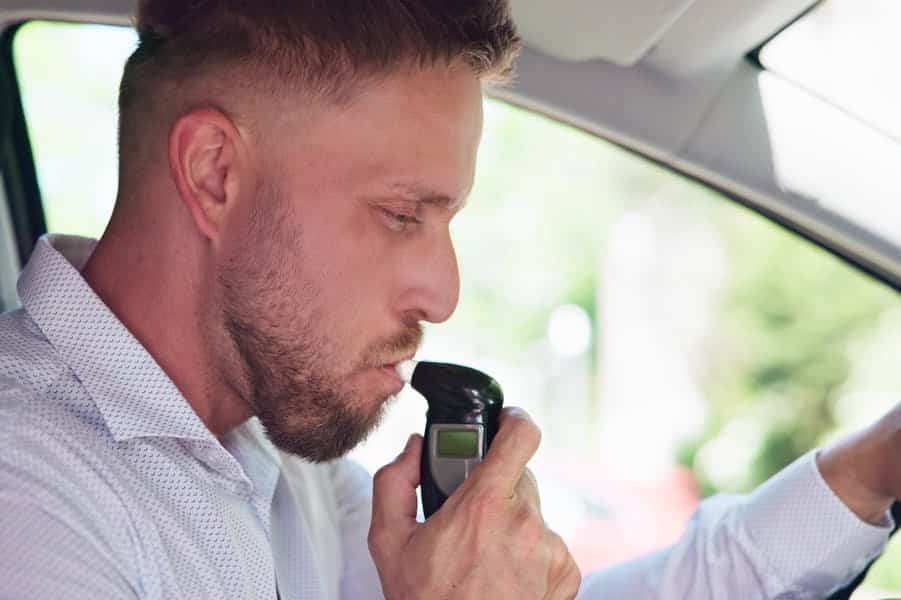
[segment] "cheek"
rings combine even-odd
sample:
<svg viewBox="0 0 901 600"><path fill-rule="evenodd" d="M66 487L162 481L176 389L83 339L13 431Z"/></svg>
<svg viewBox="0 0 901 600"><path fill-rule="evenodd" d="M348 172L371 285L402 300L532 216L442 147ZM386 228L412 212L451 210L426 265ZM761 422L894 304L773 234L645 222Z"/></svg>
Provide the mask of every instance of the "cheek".
<svg viewBox="0 0 901 600"><path fill-rule="evenodd" d="M392 260L392 245L387 231L368 210L361 207L360 210L330 220L315 230L309 229L305 236L304 254L322 280L325 299L348 318L364 317L374 305L384 303L389 291Z"/></svg>
<svg viewBox="0 0 901 600"><path fill-rule="evenodd" d="M385 262L375 253L370 252L345 256L332 273L323 283L323 303L327 319L336 320L363 344L375 333L384 328L384 323L390 298L388 279L384 268Z"/></svg>
<svg viewBox="0 0 901 600"><path fill-rule="evenodd" d="M352 238L337 236L309 236L310 246L304 250L300 266L303 282L297 282L296 293L303 294L315 289L315 294L309 299L311 306L307 316L310 320L310 326L335 357L343 357L352 362L358 360L375 339L385 334L386 278L382 272L379 259L380 253Z"/></svg>

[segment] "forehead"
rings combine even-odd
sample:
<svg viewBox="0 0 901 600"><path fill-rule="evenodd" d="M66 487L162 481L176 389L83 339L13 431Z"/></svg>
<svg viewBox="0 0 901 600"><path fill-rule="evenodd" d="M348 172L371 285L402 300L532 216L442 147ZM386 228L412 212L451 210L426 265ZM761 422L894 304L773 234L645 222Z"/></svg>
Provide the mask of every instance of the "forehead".
<svg viewBox="0 0 901 600"><path fill-rule="evenodd" d="M281 147L274 152L276 159L287 160L286 169L314 169L318 175L381 183L401 191L421 186L455 198L466 192L471 184L482 125L482 94L479 78L465 65L401 71L364 86L350 102L342 105L325 104L308 111L291 109L277 117L273 133Z"/></svg>

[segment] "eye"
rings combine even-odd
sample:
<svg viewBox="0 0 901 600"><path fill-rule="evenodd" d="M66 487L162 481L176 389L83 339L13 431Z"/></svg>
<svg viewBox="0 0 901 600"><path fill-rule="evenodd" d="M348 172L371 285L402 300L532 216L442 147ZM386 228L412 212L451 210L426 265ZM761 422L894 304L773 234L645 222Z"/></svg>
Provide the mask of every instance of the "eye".
<svg viewBox="0 0 901 600"><path fill-rule="evenodd" d="M397 232L405 232L423 223L415 214L394 211L382 208L381 212L385 219L390 229Z"/></svg>

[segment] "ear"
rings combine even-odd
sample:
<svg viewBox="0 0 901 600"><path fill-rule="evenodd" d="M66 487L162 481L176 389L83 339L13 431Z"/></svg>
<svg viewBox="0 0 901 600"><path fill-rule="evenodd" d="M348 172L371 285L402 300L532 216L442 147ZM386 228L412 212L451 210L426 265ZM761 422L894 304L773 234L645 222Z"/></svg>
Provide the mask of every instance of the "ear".
<svg viewBox="0 0 901 600"><path fill-rule="evenodd" d="M191 110L178 118L169 133L168 150L170 172L178 193L188 209L199 232L212 241L219 237L229 212L236 204L242 185L246 187L250 175L246 168L244 140L230 119L220 111L210 108Z"/></svg>

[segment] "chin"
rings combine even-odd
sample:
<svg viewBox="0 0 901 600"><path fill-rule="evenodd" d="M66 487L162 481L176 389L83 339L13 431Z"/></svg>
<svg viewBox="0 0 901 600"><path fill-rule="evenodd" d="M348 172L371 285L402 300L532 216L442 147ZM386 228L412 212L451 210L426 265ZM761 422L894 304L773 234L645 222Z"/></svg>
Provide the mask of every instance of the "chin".
<svg viewBox="0 0 901 600"><path fill-rule="evenodd" d="M344 402L335 402L327 408L316 409L307 403L300 411L289 414L269 415L263 414L258 415L269 439L276 447L285 452L315 463L332 461L345 455L365 440L380 423L390 396L366 394L365 398L345 398Z"/></svg>

